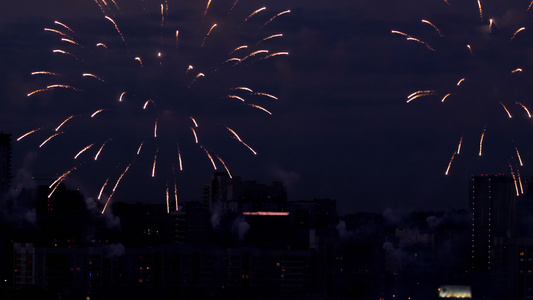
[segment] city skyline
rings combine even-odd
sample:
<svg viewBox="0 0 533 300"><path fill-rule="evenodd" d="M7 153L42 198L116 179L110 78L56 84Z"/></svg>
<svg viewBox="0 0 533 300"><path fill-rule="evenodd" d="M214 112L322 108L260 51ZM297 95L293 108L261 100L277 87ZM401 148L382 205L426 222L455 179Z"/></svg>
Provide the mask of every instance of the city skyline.
<svg viewBox="0 0 533 300"><path fill-rule="evenodd" d="M516 170L516 148L520 151L525 165L518 168L523 177L530 175L528 167L533 146L529 143L530 121L515 102L527 104L531 90L526 84L530 74L528 54L533 39L528 29L533 19L524 1L482 3L482 12L476 2L440 1L414 1L400 4L393 1L366 1L326 4L292 1L268 4L270 15L288 9L292 10L279 24L284 35L281 44L291 55L258 67L255 76L258 84L279 98L272 106L272 116L259 115L256 110L241 112L232 120L244 140L259 153L256 157L231 139L218 139L216 132L209 136L216 147L240 151L227 167L236 175L261 182L282 181L287 188L289 200L300 200L319 198L335 199L342 212L369 211L382 212L387 209L459 209L468 207L468 180L470 175L510 173L509 164ZM66 164L54 170L47 162L62 163L67 155L61 153L73 140L60 142L51 149L37 149L45 135L16 142L16 138L32 129L58 124L74 113L54 107L55 96L44 97L50 105L36 106L27 94L33 90L31 73L42 64L54 67L51 50L60 45L57 38L43 31L57 20L71 24L85 36L108 24L94 1L86 1L76 8L60 1L48 6L30 0L31 5L9 3L0 24L3 56L1 79L0 130L13 134L13 175L21 170L37 177L54 178L70 169ZM178 186L185 200L193 200L214 171L201 149L179 177ZM164 201L161 185L152 184L147 171L128 174L124 182L158 191L153 202L160 203ZM73 178L69 183L84 190L98 190L105 178L90 186ZM406 102L407 96L418 90L432 90L436 94ZM435 51L391 31L399 31L426 41ZM478 157L481 132L485 132L484 154ZM433 28L420 20L431 20L444 36L440 39ZM225 114L214 113L211 121L223 123ZM506 103L514 118L509 120L500 102ZM248 11L261 7L260 2L249 3ZM468 58L467 43L472 45L473 60ZM452 155L454 159L448 176L444 175ZM443 105L440 100L447 92L453 93ZM454 155L462 137L462 154ZM124 15L139 8L124 6ZM460 78L466 78L459 88L454 87ZM125 127L136 125L134 117ZM94 27L83 24L85 20L92 22ZM131 25L125 16L122 24ZM131 37L141 33L129 31ZM520 67L522 72L510 74ZM117 35L110 29L106 34Z"/></svg>

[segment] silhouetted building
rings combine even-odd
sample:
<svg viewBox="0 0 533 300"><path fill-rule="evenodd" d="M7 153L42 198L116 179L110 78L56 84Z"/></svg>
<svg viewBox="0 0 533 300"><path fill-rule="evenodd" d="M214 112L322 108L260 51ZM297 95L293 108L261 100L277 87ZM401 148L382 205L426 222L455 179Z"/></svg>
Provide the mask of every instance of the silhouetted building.
<svg viewBox="0 0 533 300"><path fill-rule="evenodd" d="M516 205L515 200L517 192L513 178L508 176L500 175L490 175L486 176L474 176L470 178L469 201L469 207L472 218L471 226L472 242L471 246L472 258L472 270L479 272L489 272L495 256L495 243L497 238L509 237L514 236L516 229Z"/></svg>
<svg viewBox="0 0 533 300"><path fill-rule="evenodd" d="M0 196L7 192L10 186L11 174L11 134L5 134L0 132Z"/></svg>

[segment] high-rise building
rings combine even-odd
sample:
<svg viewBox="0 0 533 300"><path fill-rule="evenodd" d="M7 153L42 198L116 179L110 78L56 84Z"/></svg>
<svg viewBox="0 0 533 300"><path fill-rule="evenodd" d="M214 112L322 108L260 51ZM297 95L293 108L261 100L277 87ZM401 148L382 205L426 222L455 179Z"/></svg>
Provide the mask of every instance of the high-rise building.
<svg viewBox="0 0 533 300"><path fill-rule="evenodd" d="M469 207L471 214L471 231L472 241L471 246L472 270L479 272L489 272L491 269L491 263L495 256L495 242L497 238L509 238L514 236L516 232L516 188L513 178L505 175L487 175L485 176L474 176L470 178L469 193Z"/></svg>
<svg viewBox="0 0 533 300"><path fill-rule="evenodd" d="M11 176L11 135L0 132L0 195L3 195L9 189Z"/></svg>

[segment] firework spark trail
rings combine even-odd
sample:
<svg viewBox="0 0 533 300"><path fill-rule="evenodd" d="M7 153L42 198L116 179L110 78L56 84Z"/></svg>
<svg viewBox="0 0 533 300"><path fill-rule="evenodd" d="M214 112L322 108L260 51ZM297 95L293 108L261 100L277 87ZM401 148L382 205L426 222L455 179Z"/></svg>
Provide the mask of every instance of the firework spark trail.
<svg viewBox="0 0 533 300"><path fill-rule="evenodd" d="M521 195L522 194L524 194L524 190L521 177L520 174L520 172L518 168L517 169L517 173L518 181L520 188Z"/></svg>
<svg viewBox="0 0 533 300"><path fill-rule="evenodd" d="M170 213L169 202L169 190L168 185L167 183L166 190L166 202L167 214Z"/></svg>
<svg viewBox="0 0 533 300"><path fill-rule="evenodd" d="M513 70L512 69L511 74L513 74L518 72L522 72L524 70L520 68L518 68Z"/></svg>
<svg viewBox="0 0 533 300"><path fill-rule="evenodd" d="M529 11L530 9L533 5L533 0L529 5L526 11Z"/></svg>
<svg viewBox="0 0 533 300"><path fill-rule="evenodd" d="M270 54L260 60L262 60L267 59L275 56L284 55L289 55L289 52L278 52Z"/></svg>
<svg viewBox="0 0 533 300"><path fill-rule="evenodd" d="M117 32L120 36L123 42L124 43L125 43L125 39L123 35L118 26L113 19L106 15L105 18L106 19L110 21L114 26Z"/></svg>
<svg viewBox="0 0 533 300"><path fill-rule="evenodd" d="M183 167L182 160L181 152L179 146L177 147L178 155L178 162L180 171L183 171Z"/></svg>
<svg viewBox="0 0 533 300"><path fill-rule="evenodd" d="M139 57L135 57L134 59L139 62L141 68L145 67L143 65L142 59Z"/></svg>
<svg viewBox="0 0 533 300"><path fill-rule="evenodd" d="M465 78L461 78L457 83L456 85L459 86L467 79Z"/></svg>
<svg viewBox="0 0 533 300"><path fill-rule="evenodd" d="M506 106L501 102L500 103L501 105L506 112L509 118L510 118L511 120L512 116Z"/></svg>
<svg viewBox="0 0 533 300"><path fill-rule="evenodd" d="M520 105L526 112L528 116L528 118L531 118L532 117L530 112L527 107L523 104L519 102L516 102L516 104Z"/></svg>
<svg viewBox="0 0 533 300"><path fill-rule="evenodd" d="M277 100L279 99L275 96L267 93L260 92L256 92L255 94L254 92L254 95L265 96L272 99Z"/></svg>
<svg viewBox="0 0 533 300"><path fill-rule="evenodd" d="M104 111L104 109L100 109L91 114L91 118L93 118L98 114Z"/></svg>
<svg viewBox="0 0 533 300"><path fill-rule="evenodd" d="M102 210L101 214L105 214L104 213L107 207L119 184L122 179L129 169L131 165L131 163L130 163L119 177L116 182L111 194L108 198Z"/></svg>
<svg viewBox="0 0 533 300"><path fill-rule="evenodd" d="M523 162L520 154L518 149L517 148L516 146L515 149L517 156L519 160L520 166L523 166Z"/></svg>
<svg viewBox="0 0 533 300"><path fill-rule="evenodd" d="M194 128L192 127L190 127L191 130L194 136L195 142L197 145L198 143L198 137L196 132Z"/></svg>
<svg viewBox="0 0 533 300"><path fill-rule="evenodd" d="M239 136L235 131L228 127L226 127L234 136L237 140L250 150L254 155L257 155L257 152L242 140Z"/></svg>
<svg viewBox="0 0 533 300"><path fill-rule="evenodd" d="M486 130L485 128L484 128L480 138L479 147L479 154L477 155L482 156L482 154L483 142Z"/></svg>
<svg viewBox="0 0 533 300"><path fill-rule="evenodd" d="M94 78L102 82L105 82L102 78L96 75L89 73L83 73L82 76L85 77L89 77Z"/></svg>
<svg viewBox="0 0 533 300"><path fill-rule="evenodd" d="M122 102L123 98L126 94L126 92L122 92L119 97L119 102Z"/></svg>
<svg viewBox="0 0 533 300"><path fill-rule="evenodd" d="M517 30L515 32L512 36L511 39L512 40L515 38L518 33L526 29L525 27L522 27Z"/></svg>
<svg viewBox="0 0 533 300"><path fill-rule="evenodd" d="M154 156L152 171L151 176L153 179L155 176L156 166L158 153L158 149L156 149L156 152Z"/></svg>
<svg viewBox="0 0 533 300"><path fill-rule="evenodd" d="M205 152L211 162L214 169L214 170L218 170L217 169L216 165L211 155L206 148L202 145L200 145L200 149L201 147Z"/></svg>
<svg viewBox="0 0 533 300"><path fill-rule="evenodd" d="M407 96L407 102L408 103L420 97L430 96L431 95L435 95L435 90L419 90L421 91L417 91Z"/></svg>
<svg viewBox="0 0 533 300"><path fill-rule="evenodd" d="M482 6L480 0L477 0L478 7L479 11L480 18L483 22L483 13Z"/></svg>
<svg viewBox="0 0 533 300"><path fill-rule="evenodd" d="M225 97L233 99L237 99L243 102L245 102L245 99L239 96L235 95L228 95Z"/></svg>
<svg viewBox="0 0 533 300"><path fill-rule="evenodd" d="M58 132L60 133L56 133L52 135L42 142L39 146L39 148L41 148L49 141L53 138L63 133L64 132Z"/></svg>
<svg viewBox="0 0 533 300"><path fill-rule="evenodd" d="M76 159L83 153L87 150L91 148L94 144L91 144L85 147L77 153L74 157L74 159Z"/></svg>
<svg viewBox="0 0 533 300"><path fill-rule="evenodd" d="M208 32L203 39L203 40L200 47L203 47L207 38L209 37L212 31L216 26L217 28L217 24L216 23L212 25Z"/></svg>
<svg viewBox="0 0 533 300"><path fill-rule="evenodd" d="M31 75L47 75L60 76L60 74L58 73L47 71L34 71L36 72L32 72Z"/></svg>
<svg viewBox="0 0 533 300"><path fill-rule="evenodd" d="M137 151L136 154L139 155L144 144L144 140L143 142L141 142L140 146L139 146Z"/></svg>
<svg viewBox="0 0 533 300"><path fill-rule="evenodd" d="M211 3L211 0L208 0L206 7L204 11L203 16L207 16L206 15Z"/></svg>
<svg viewBox="0 0 533 300"><path fill-rule="evenodd" d="M97 43L96 46L98 47L102 47L107 49L107 45L103 43Z"/></svg>
<svg viewBox="0 0 533 300"><path fill-rule="evenodd" d="M46 31L58 34L67 38L72 38L71 36L65 33L55 29L48 28L44 28L44 31Z"/></svg>
<svg viewBox="0 0 533 300"><path fill-rule="evenodd" d="M60 125L55 128L56 133L58 131L59 131L60 128L75 116L73 115L72 115L66 119L61 123L60 124Z"/></svg>
<svg viewBox="0 0 533 300"><path fill-rule="evenodd" d="M74 167L72 169L64 173L60 176L51 184L50 184L48 188L52 190L47 197L47 198L51 198L51 197L55 191L59 186L66 178L71 172L77 169L78 168ZM53 190L52 188L53 186Z"/></svg>
<svg viewBox="0 0 533 300"><path fill-rule="evenodd" d="M232 178L231 172L229 170L227 166L223 160L217 155L216 154L217 159L221 162L225 169L230 179Z"/></svg>
<svg viewBox="0 0 533 300"><path fill-rule="evenodd" d="M457 152L454 152L454 153L451 158L448 165L446 170L445 173L446 177L448 175L453 161Z"/></svg>
<svg viewBox="0 0 533 300"><path fill-rule="evenodd" d="M61 41L75 45L79 47L84 47L81 45L77 42L73 40L66 38L62 38Z"/></svg>
<svg viewBox="0 0 533 300"><path fill-rule="evenodd" d="M439 29L440 28L438 28L431 22L427 20L423 19L420 21L423 23L425 23L429 25L435 29L433 30L436 30L440 37L443 37L443 35Z"/></svg>
<svg viewBox="0 0 533 300"><path fill-rule="evenodd" d="M287 11L283 11L274 16L266 22L264 23L263 27L266 26L270 23L275 19L280 16L284 14L290 13L291 11L289 10L285 10Z"/></svg>
<svg viewBox="0 0 533 300"><path fill-rule="evenodd" d="M272 113L263 107L255 104L247 104L250 106L256 108L265 112L270 115L272 115Z"/></svg>
<svg viewBox="0 0 533 300"><path fill-rule="evenodd" d="M274 34L264 38L258 41L256 44L257 45L263 42L274 38L283 37L283 34L279 33L278 34Z"/></svg>
<svg viewBox="0 0 533 300"><path fill-rule="evenodd" d="M267 53L270 51L263 49L259 50L253 52L241 59L241 63L242 62L249 58L257 55L263 53Z"/></svg>
<svg viewBox="0 0 533 300"><path fill-rule="evenodd" d="M178 196L177 185L175 181L174 182L174 190L175 206L175 211L179 211Z"/></svg>
<svg viewBox="0 0 533 300"><path fill-rule="evenodd" d="M199 127L197 122L194 118L190 116L191 117L189 117L197 129Z"/></svg>
<svg viewBox="0 0 533 300"><path fill-rule="evenodd" d="M253 93L253 90L247 87L236 87L231 89L232 90L241 90L246 91L250 93Z"/></svg>
<svg viewBox="0 0 533 300"><path fill-rule="evenodd" d="M519 190L517 182L517 179L514 171L511 164L509 162L509 165L511 172L515 187L516 195L517 196L521 195L519 194Z"/></svg>
<svg viewBox="0 0 533 300"><path fill-rule="evenodd" d="M458 146L456 153L457 154L459 155L461 150L463 138L463 136L461 136Z"/></svg>
<svg viewBox="0 0 533 300"><path fill-rule="evenodd" d="M148 104L153 103L154 103L154 101L150 99L146 101L143 106L143 110L147 110L146 109L148 106Z"/></svg>
<svg viewBox="0 0 533 300"><path fill-rule="evenodd" d="M22 135L16 139L16 141L20 141L21 140L29 135L30 135L42 129L43 128L37 128L39 129L35 129L28 132Z"/></svg>
<svg viewBox="0 0 533 300"><path fill-rule="evenodd" d="M246 45L242 45L240 46L239 46L232 50L228 55L232 55L235 52L239 50L245 49L249 47Z"/></svg>
<svg viewBox="0 0 533 300"><path fill-rule="evenodd" d="M94 159L95 161L99 159L98 158L107 142L108 141L104 142L97 152L95 156L94 155Z"/></svg>
<svg viewBox="0 0 533 300"><path fill-rule="evenodd" d="M473 56L473 53L471 45L468 44L466 45L468 49L471 56Z"/></svg>
<svg viewBox="0 0 533 300"><path fill-rule="evenodd" d="M101 188L97 199L100 200L104 190L109 180L109 178L107 178L105 182Z"/></svg>
<svg viewBox="0 0 533 300"><path fill-rule="evenodd" d="M155 120L154 129L154 138L157 138L157 133L158 123L158 119Z"/></svg>
<svg viewBox="0 0 533 300"><path fill-rule="evenodd" d="M421 44L425 45L428 49L435 52L436 50L433 48L427 43L417 38L412 37L408 37L407 40L410 41L414 41Z"/></svg>
<svg viewBox="0 0 533 300"><path fill-rule="evenodd" d="M33 95L41 92L48 91L48 89L37 89L39 90L35 90L27 94L28 98L29 97Z"/></svg>
<svg viewBox="0 0 533 300"><path fill-rule="evenodd" d="M492 32L493 23L493 19L491 19L493 18L489 19L489 34L493 33Z"/></svg>
<svg viewBox="0 0 533 300"><path fill-rule="evenodd" d="M266 10L266 7L261 7L263 8L260 8L251 13L249 16L244 19L243 23L247 22L251 17L260 12Z"/></svg>
<svg viewBox="0 0 533 300"><path fill-rule="evenodd" d="M453 95L453 93L449 93L445 95L441 100L441 102L445 102L445 101L449 96Z"/></svg>

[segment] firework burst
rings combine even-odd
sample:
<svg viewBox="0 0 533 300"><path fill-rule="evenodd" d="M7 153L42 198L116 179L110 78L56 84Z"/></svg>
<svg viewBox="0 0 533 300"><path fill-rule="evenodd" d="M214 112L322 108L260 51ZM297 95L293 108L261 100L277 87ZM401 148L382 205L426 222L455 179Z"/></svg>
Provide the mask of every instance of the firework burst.
<svg viewBox="0 0 533 300"><path fill-rule="evenodd" d="M39 147L50 148L53 144L62 150L55 152L62 156L71 151L75 161L70 161L69 172L61 174L59 182L67 181L76 172L81 178L86 168L97 172L93 192L102 202L102 213L104 213L112 197L129 175L137 173L150 178L160 178L163 187L161 198L170 206L169 193L173 193L177 207L178 189L176 181L179 171L211 165L213 170L221 169L230 174L231 161L243 153L257 153L237 135L238 126L232 123L232 116L253 114L260 118L269 118L278 99L275 86L266 81L263 73L271 72L272 61L288 55L279 23L289 11L273 11L257 2L252 6L235 1L218 1L184 7L176 1L146 1L125 2L94 1L97 12L92 26L55 21L45 30L45 34L58 42L60 47L53 50L54 63L31 74L36 87L27 94L29 100L56 115L69 111L54 124L29 131L20 137L43 135ZM231 150L221 149L219 136L226 138ZM146 184L138 189L148 188L152 184ZM214 142L209 143L213 136L217 137Z"/></svg>
<svg viewBox="0 0 533 300"><path fill-rule="evenodd" d="M506 164L510 157L513 163L524 165L513 140L517 134L516 127L528 125L531 117L529 110L532 103L526 102L532 91L524 84L533 69L529 59L531 37L527 32L531 22L527 7L516 7L506 10L500 10L494 6L484 7L482 2L474 0L456 4L448 2L442 4L438 13L421 20L409 30L402 28L394 28L390 33L397 39L404 39L403 47L413 53L412 60L407 63L418 73L427 73L427 77L417 83L418 87L411 90L405 101L411 105L440 105L441 113L454 114L449 119L463 127L457 138L461 137L460 145L447 162L445 174L449 175L458 157L460 148L464 141L472 153L476 152L480 158L492 149L485 143L490 142L510 145L503 160ZM494 142L498 134L504 141Z"/></svg>

